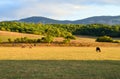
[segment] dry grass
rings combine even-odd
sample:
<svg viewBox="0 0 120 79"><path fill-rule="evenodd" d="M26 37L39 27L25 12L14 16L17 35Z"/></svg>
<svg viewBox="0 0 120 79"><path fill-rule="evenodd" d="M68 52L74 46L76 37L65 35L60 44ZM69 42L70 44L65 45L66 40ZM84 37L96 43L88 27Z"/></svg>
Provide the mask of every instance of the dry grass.
<svg viewBox="0 0 120 79"><path fill-rule="evenodd" d="M97 37L88 36L84 36L80 35L82 36L77 36L77 39L75 40L71 40L71 43L81 44L81 46L95 47L97 46L108 47L120 47L120 43L115 43L101 42L95 42L95 41ZM113 38L116 40L119 40L119 38L115 39L117 38Z"/></svg>
<svg viewBox="0 0 120 79"><path fill-rule="evenodd" d="M35 47L31 49L29 48L12 47L11 47L1 47L0 50L0 60L120 60L120 49L117 47L110 47L108 48L104 47L102 49L101 47L102 51L101 53L97 53L95 52L95 48L93 47Z"/></svg>
<svg viewBox="0 0 120 79"><path fill-rule="evenodd" d="M81 35L75 37L77 38L75 40L71 40L71 42L70 43L75 45L75 46L79 45L77 46L91 47L101 46L104 47L120 47L120 43L114 43L100 42L95 42L95 41L97 37L87 36L81 36L83 35L79 36ZM53 40L55 41L61 42L65 39L61 37L60 37L58 37ZM119 40L119 38L114 38L115 40Z"/></svg>
<svg viewBox="0 0 120 79"><path fill-rule="evenodd" d="M41 36L40 35L28 34L22 33L12 32L4 31L0 31L0 39L4 42L8 41L8 38L14 39L17 38L25 37L32 38L41 38Z"/></svg>
<svg viewBox="0 0 120 79"><path fill-rule="evenodd" d="M35 38L39 38L40 36L41 35L28 34L21 33L13 32L4 31L0 31L0 36L5 36L18 37L26 37Z"/></svg>

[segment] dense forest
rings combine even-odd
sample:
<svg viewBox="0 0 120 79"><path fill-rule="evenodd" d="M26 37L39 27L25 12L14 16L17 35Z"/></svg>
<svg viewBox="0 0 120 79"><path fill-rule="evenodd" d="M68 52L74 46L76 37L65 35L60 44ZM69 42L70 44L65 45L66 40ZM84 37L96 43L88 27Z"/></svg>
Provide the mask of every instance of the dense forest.
<svg viewBox="0 0 120 79"><path fill-rule="evenodd" d="M0 30L5 31L19 32L22 33L28 33L32 34L45 35L45 36L48 35L55 37L64 37L76 35L83 35L98 36L106 36L104 35L114 37L120 37L120 25L115 25L99 24L46 24L38 23L34 24L36 23L32 23L16 22L0 22Z"/></svg>

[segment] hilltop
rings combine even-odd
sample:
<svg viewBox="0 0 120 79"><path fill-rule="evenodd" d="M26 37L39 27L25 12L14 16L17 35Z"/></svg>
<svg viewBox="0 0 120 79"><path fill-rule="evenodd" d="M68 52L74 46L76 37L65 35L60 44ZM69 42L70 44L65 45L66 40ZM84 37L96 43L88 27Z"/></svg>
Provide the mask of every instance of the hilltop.
<svg viewBox="0 0 120 79"><path fill-rule="evenodd" d="M96 16L90 17L83 19L71 21L72 20L57 20L45 17L36 16L25 18L24 18L16 21L21 22L28 22L37 23L52 24L91 24L95 23L104 24L111 24L109 25L113 24L111 25L116 24L120 24L120 16Z"/></svg>

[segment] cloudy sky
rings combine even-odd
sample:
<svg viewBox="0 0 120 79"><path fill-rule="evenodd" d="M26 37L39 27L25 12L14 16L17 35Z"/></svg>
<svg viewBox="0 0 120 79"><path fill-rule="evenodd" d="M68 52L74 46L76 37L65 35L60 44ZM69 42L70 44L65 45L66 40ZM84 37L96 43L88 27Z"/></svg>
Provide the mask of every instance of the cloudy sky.
<svg viewBox="0 0 120 79"><path fill-rule="evenodd" d="M3 20L12 20L24 18L34 16L42 16L55 19L62 20L76 20L85 18L93 16L111 15L112 16L120 15L120 0L0 0L0 21Z"/></svg>

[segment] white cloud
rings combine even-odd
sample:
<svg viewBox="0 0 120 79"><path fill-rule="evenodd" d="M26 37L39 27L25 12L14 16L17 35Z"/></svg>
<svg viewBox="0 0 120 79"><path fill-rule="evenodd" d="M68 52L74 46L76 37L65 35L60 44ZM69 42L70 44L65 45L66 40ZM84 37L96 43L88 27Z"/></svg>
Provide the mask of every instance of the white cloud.
<svg viewBox="0 0 120 79"><path fill-rule="evenodd" d="M74 14L76 11L81 10L89 8L88 7L81 5L76 5L67 3L65 4L56 4L58 3L54 4L48 3L42 4L44 3L39 3L37 0L36 2L32 2L32 4L28 4L23 7L20 9L19 9L15 12L16 14L15 15L20 17L33 16L44 16L57 19L61 17L61 18L69 15L69 16Z"/></svg>
<svg viewBox="0 0 120 79"><path fill-rule="evenodd" d="M37 16L45 16L50 18L59 19L78 19L91 16L100 15L108 15L112 14L113 15L120 14L119 8L120 6L119 7L120 0L2 0L4 1L0 1L0 13L1 11L0 16L2 18L15 19L19 19L24 17ZM112 10L113 8L114 12Z"/></svg>

